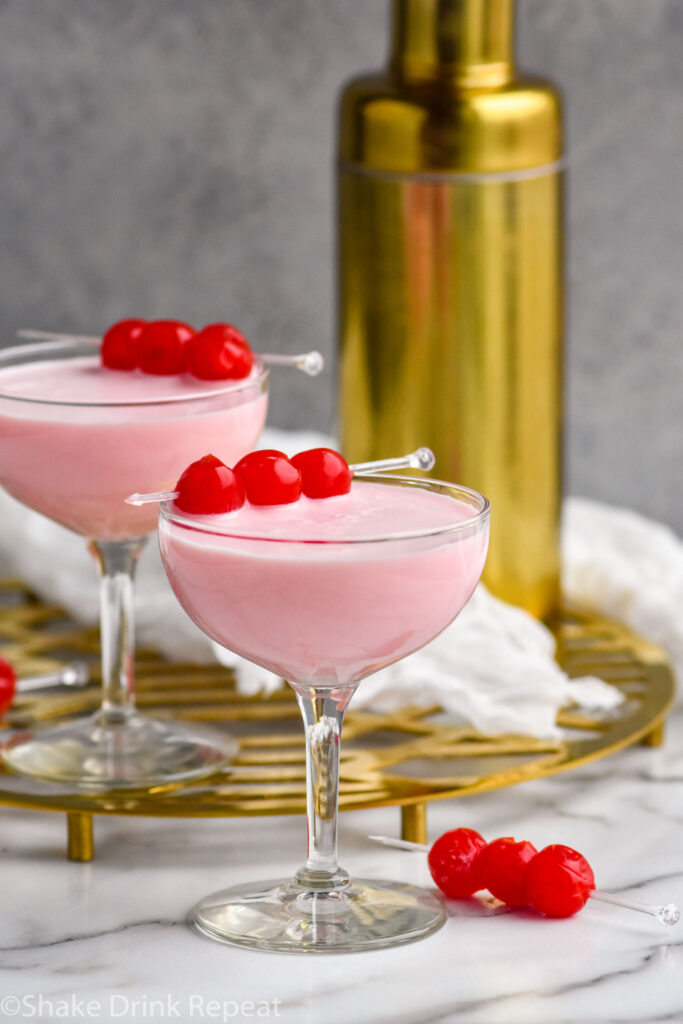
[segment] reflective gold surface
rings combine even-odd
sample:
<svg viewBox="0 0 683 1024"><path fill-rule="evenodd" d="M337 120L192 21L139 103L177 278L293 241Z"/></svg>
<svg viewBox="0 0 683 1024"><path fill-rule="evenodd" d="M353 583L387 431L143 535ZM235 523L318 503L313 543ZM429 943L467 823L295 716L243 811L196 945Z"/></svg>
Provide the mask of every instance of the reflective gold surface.
<svg viewBox="0 0 683 1024"><path fill-rule="evenodd" d="M517 76L511 59L512 0L395 0L394 43L389 71L350 82L340 104L338 209L339 273L340 428L344 453L350 461L363 461L427 444L437 453L435 476L461 482L484 493L492 503L491 546L484 579L496 594L548 619L559 599L558 530L561 488L563 268L561 115L557 93L549 85Z"/></svg>
<svg viewBox="0 0 683 1024"><path fill-rule="evenodd" d="M513 52L513 24L514 0L393 0L391 71L397 76L414 80L422 80L443 76L463 86L500 84L510 77Z"/></svg>
<svg viewBox="0 0 683 1024"><path fill-rule="evenodd" d="M673 676L660 650L619 625L591 615L565 611L559 633L559 658L571 675L596 674L618 688L628 699L616 715L598 718L567 708L558 721L572 732L558 741L516 736L488 737L443 715L438 708L412 708L385 714L351 710L346 719L341 750L341 810L394 804L403 806L402 834L420 842L426 834L425 805L430 800L462 796L545 776L605 755L652 734L661 724L673 698ZM68 856L85 861L93 855L91 814L119 814L165 816L246 816L305 812L305 753L300 715L293 693L286 687L269 697L247 697L236 692L231 672L217 665L171 664L149 650L138 652L139 706L186 719L223 725L238 738L241 748L232 766L208 780L165 789L110 792L88 792L0 773L0 804L68 813ZM0 644L2 656L11 659L22 674L51 670L76 657L87 657L93 664L93 685L83 692L18 696L6 723L18 729L86 712L97 705L98 630L81 628L68 620L58 608L40 603L18 581L0 581Z"/></svg>

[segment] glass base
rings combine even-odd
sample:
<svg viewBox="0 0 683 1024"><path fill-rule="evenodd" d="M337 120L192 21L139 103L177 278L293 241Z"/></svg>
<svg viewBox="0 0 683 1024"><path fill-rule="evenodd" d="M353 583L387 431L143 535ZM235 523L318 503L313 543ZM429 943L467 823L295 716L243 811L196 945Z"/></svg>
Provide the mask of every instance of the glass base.
<svg viewBox="0 0 683 1024"><path fill-rule="evenodd" d="M141 788L176 783L210 774L224 766L236 753L239 744L231 737L194 724L160 721L134 712L112 722L99 710L96 715L13 737L0 751L4 765L12 771L47 781L73 784L90 788Z"/></svg>
<svg viewBox="0 0 683 1024"><path fill-rule="evenodd" d="M447 920L446 908L438 897L421 888L397 882L356 879L332 891L318 892L292 880L263 882L260 886L246 885L223 890L206 897L196 905L191 913L191 919L203 934L226 943L273 952L325 954L352 953L395 946L419 940L438 930Z"/></svg>

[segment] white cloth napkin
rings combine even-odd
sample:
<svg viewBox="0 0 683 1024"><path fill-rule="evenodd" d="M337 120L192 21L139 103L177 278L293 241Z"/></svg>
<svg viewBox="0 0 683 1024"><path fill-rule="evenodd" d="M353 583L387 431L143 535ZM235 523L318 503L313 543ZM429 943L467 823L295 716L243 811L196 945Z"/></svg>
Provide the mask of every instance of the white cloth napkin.
<svg viewBox="0 0 683 1024"><path fill-rule="evenodd" d="M566 596L588 610L597 611L623 622L663 648L668 654L678 680L683 681L683 542L671 529L631 511L585 499L571 498L565 502L562 541L563 587Z"/></svg>
<svg viewBox="0 0 683 1024"><path fill-rule="evenodd" d="M517 732L542 736L555 736L557 710L572 700L585 708L609 709L621 700L616 690L597 679L569 680L553 659L554 641L548 630L524 612L496 599L480 586L459 619L426 648L363 681L354 698L354 705L382 709L438 703L485 733ZM563 541L565 591L572 600L628 623L667 650L678 672L683 674L683 624L679 616L683 595L683 545L671 531L634 513L574 497L566 502ZM35 514L0 491L0 573L20 576L46 600L61 604L80 622L95 623L99 617L96 575L81 538ZM207 663L216 658L237 668L238 686L245 692L269 691L282 684L277 678L210 642L182 611L168 585L154 539L141 556L136 589L137 634L140 645L153 646L170 658ZM331 441L321 435L265 430L260 446L279 448L289 453Z"/></svg>

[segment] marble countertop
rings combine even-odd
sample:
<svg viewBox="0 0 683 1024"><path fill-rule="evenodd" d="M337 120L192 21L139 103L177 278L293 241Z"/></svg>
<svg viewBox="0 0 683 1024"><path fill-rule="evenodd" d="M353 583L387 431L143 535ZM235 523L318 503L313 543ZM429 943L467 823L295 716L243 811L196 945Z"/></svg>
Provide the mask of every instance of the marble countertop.
<svg viewBox="0 0 683 1024"><path fill-rule="evenodd" d="M375 1024L421 1024L456 1021L460 1024L628 1024L683 1020L683 924L667 929L651 918L591 901L575 919L552 921L471 901L451 904L449 922L439 933L421 942L387 951L336 957L289 957L230 948L199 937L185 923L186 912L199 897L226 885L289 874L302 860L305 823L301 818L195 820L97 819L97 859L88 865L66 861L64 817L0 808L2 884L0 919L0 1021L43 1020L280 1020L288 1024ZM431 804L428 815L430 839L459 824L477 828L488 838L512 834L539 846L558 841L576 847L591 860L599 886L647 903L683 902L683 713L668 723L666 744L660 749L635 748L557 777L467 799ZM367 841L368 832L399 833L398 808L346 813L341 818L341 862L352 873L429 884L424 855L386 850Z"/></svg>

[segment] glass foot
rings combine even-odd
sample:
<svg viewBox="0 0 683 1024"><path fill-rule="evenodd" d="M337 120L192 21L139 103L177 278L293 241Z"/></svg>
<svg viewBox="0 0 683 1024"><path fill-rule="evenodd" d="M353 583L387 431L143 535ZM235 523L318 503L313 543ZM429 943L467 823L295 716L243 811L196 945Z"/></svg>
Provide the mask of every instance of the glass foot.
<svg viewBox="0 0 683 1024"><path fill-rule="evenodd" d="M212 894L198 903L190 914L199 930L210 937L227 943L274 952L326 954L351 953L384 948L416 941L438 930L448 918L445 906L438 897L423 889L398 882L357 879L330 892L314 891L292 880L263 882L260 886L247 885L231 888Z"/></svg>
<svg viewBox="0 0 683 1024"><path fill-rule="evenodd" d="M1 750L3 763L12 771L51 782L68 783L91 788L143 788L175 783L208 775L224 766L236 753L238 744L232 737L192 724L156 720L137 713L130 714L119 721L107 722L100 711L93 716L13 737Z"/></svg>

